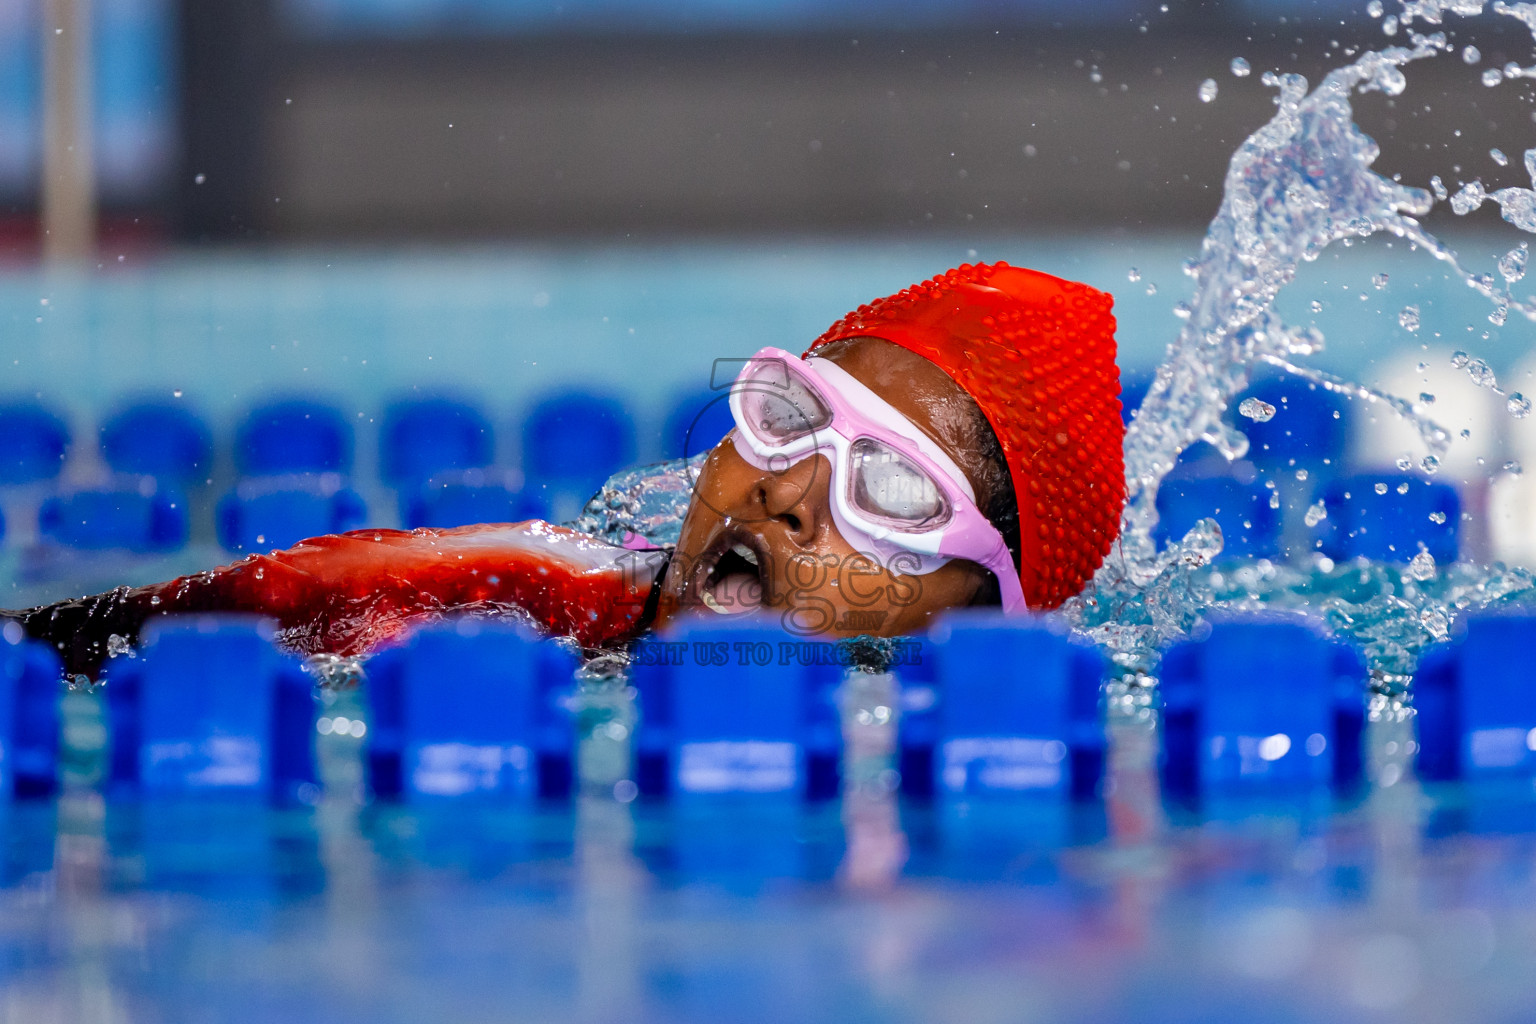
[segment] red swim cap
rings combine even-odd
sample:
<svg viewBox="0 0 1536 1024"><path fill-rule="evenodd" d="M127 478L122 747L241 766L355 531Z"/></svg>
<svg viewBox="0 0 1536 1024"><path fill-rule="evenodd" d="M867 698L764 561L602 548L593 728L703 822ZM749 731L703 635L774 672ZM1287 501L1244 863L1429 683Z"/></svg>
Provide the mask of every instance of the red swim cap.
<svg viewBox="0 0 1536 1024"><path fill-rule="evenodd" d="M1080 591L1108 553L1118 533L1125 492L1120 408L1111 296L1088 286L998 262L990 265L966 265L855 310L837 322L805 351L842 339L872 337L890 341L934 362L975 400L996 434L1010 470L1020 518L1020 579L1031 609L1053 608Z"/></svg>

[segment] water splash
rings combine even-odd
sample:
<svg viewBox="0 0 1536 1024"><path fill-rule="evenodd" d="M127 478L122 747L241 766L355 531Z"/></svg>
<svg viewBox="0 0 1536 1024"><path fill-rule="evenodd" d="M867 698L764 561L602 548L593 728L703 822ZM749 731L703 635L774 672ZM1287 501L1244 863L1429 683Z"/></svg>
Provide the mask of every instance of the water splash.
<svg viewBox="0 0 1536 1024"><path fill-rule="evenodd" d="M1221 204L1196 258L1185 264L1195 293L1174 311L1184 322L1125 437L1127 497L1121 540L1088 589L1065 609L1075 626L1101 644L1128 673L1154 673L1159 646L1190 631L1204 611L1216 608L1307 608L1361 643L1379 680L1406 680L1425 645L1445 639L1457 614L1494 603L1536 598L1536 583L1528 571L1460 564L1441 568L1417 558L1407 567L1363 563L1339 566L1317 555L1310 566L1283 566L1260 561L1236 569L1212 564L1223 544L1214 520L1204 520L1179 541L1159 552L1153 539L1158 485L1188 445L1205 440L1231 460L1244 456L1248 440L1223 417L1256 368L1266 364L1366 403L1384 406L1414 425L1430 451L1419 464L1426 476L1436 472L1451 436L1428 415L1428 402L1414 402L1307 367L1300 360L1324 347L1320 330L1285 323L1274 304L1304 262L1316 260L1329 245L1385 233L1413 244L1494 305L1490 319L1499 324L1512 311L1536 320L1536 305L1509 290L1524 274L1528 246L1522 242L1498 261L1499 277L1467 271L1455 252L1424 229L1420 220L1440 201L1462 216L1492 202L1514 227L1536 234L1536 148L1524 152L1524 166L1533 186L1485 190L1480 181L1467 182L1453 197L1436 176L1429 191L1404 185L1372 170L1380 149L1354 122L1351 102L1356 93L1402 94L1408 64L1455 51L1442 31L1423 35L1413 28L1485 13L1484 0L1408 0L1381 24L1389 38L1405 31L1409 43L1371 51L1327 74L1315 89L1301 75L1266 73L1261 80L1276 91L1277 113L1232 154ZM1536 36L1536 3L1496 3L1493 12L1522 21ZM1484 85L1536 75L1536 69L1512 64L1484 72ZM1488 364L1466 356L1464 367L1477 384L1498 390ZM1418 331L1421 311L1409 305L1397 317L1404 331ZM1306 512L1309 526L1327 515L1321 501ZM1469 65L1482 59L1474 46L1459 51ZM1511 415L1524 415L1528 402L1510 403ZM1386 9L1373 1L1369 13L1382 18Z"/></svg>

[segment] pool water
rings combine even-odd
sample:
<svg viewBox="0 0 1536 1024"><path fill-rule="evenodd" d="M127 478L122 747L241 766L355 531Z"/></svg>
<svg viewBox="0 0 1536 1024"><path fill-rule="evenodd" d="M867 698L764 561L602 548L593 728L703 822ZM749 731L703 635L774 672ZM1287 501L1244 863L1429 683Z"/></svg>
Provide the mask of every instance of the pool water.
<svg viewBox="0 0 1536 1024"><path fill-rule="evenodd" d="M1404 774L1409 726L1389 715L1370 724L1371 789L1352 801L1165 807L1157 792L1155 731L1147 718L1122 714L1113 729L1104 802L1075 805L1025 798L931 804L897 798L882 786L849 780L841 799L812 804L755 799L660 803L616 799L610 786L590 784L569 801L542 805L394 805L362 800L359 739L321 737L325 795L314 807L279 809L237 801L177 802L122 799L92 788L94 695L75 692L66 703L67 787L57 800L8 807L0 924L0 1019L8 1021L842 1021L1523 1019L1536 994L1536 916L1536 791L1460 787L1424 790ZM877 756L889 737L867 731L847 756ZM329 713L364 714L349 693Z"/></svg>

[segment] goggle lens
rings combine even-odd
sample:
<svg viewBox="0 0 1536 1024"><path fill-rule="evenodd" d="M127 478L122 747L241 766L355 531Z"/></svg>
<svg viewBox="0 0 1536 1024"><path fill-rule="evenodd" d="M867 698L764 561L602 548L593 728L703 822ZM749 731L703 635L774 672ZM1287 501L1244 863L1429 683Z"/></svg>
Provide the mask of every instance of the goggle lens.
<svg viewBox="0 0 1536 1024"><path fill-rule="evenodd" d="M789 371L783 362L778 360L764 360L748 368L733 386L737 392L745 422L741 424L767 445L782 445L830 425L832 418L831 410L800 376Z"/></svg>
<svg viewBox="0 0 1536 1024"><path fill-rule="evenodd" d="M908 532L923 532L944 525L951 516L950 503L936 481L917 465L897 451L869 438L860 438L851 445L849 452L849 501L863 514L893 528Z"/></svg>

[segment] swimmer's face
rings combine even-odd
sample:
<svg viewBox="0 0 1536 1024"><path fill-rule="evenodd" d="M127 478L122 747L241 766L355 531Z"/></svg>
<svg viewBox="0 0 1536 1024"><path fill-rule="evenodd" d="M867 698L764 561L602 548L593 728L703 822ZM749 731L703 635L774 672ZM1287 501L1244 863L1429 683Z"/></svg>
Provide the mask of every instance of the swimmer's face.
<svg viewBox="0 0 1536 1024"><path fill-rule="evenodd" d="M990 583L990 574L972 562L955 559L922 576L901 572L902 565L886 566L858 552L838 531L831 512L829 459L818 453L784 469L760 470L741 458L729 436L712 450L699 477L675 554L662 583L656 625L690 613L728 615L767 610L780 616L787 628L802 635L904 635L922 631L930 617L944 609L973 604ZM890 342L859 337L818 348L816 356L832 361L883 398L945 449L968 478L979 501L985 505L985 463L976 434L975 404L945 373L928 360Z"/></svg>

